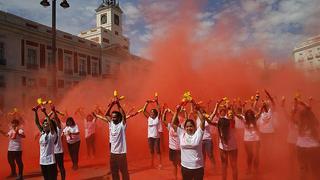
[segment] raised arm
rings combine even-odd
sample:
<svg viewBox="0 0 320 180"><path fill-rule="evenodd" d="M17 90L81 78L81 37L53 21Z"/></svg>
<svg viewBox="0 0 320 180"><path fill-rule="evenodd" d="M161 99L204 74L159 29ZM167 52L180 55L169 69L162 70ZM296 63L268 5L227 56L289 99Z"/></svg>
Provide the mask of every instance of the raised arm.
<svg viewBox="0 0 320 180"><path fill-rule="evenodd" d="M123 124L126 124L126 115L124 109L122 108L119 100L117 100L116 103L120 113L122 114L122 120Z"/></svg>
<svg viewBox="0 0 320 180"><path fill-rule="evenodd" d="M162 115L162 121L167 128L168 126L167 117L167 113L168 113L172 112L170 110L166 108L165 110L164 108L164 111Z"/></svg>
<svg viewBox="0 0 320 180"><path fill-rule="evenodd" d="M267 90L264 90L268 98L271 102L273 107L275 106L275 102L271 95L270 94Z"/></svg>
<svg viewBox="0 0 320 180"><path fill-rule="evenodd" d="M206 118L200 110L200 106L199 105L194 102L196 101L191 101L191 102L194 107L194 111L195 109L200 120L200 126L199 126L204 132L205 126L205 122L207 118Z"/></svg>
<svg viewBox="0 0 320 180"><path fill-rule="evenodd" d="M217 115L219 107L223 100L222 98L219 102L218 100L213 111L209 117L210 118L206 118L206 121L211 125L215 125L213 126L217 125L217 124L213 122L214 117Z"/></svg>
<svg viewBox="0 0 320 180"><path fill-rule="evenodd" d="M106 118L108 122L111 122L111 113L110 115L111 110L113 107L115 103L113 100L108 106L108 108L105 114L105 118Z"/></svg>
<svg viewBox="0 0 320 180"><path fill-rule="evenodd" d="M94 117L103 121L107 123L111 122L110 121L109 119L104 116L97 114L94 112L92 113Z"/></svg>
<svg viewBox="0 0 320 180"><path fill-rule="evenodd" d="M42 126L40 125L38 113L38 107L34 107L33 109L32 107L32 111L34 111L35 115L35 123L40 132L44 131L43 130Z"/></svg>
<svg viewBox="0 0 320 180"><path fill-rule="evenodd" d="M146 102L143 108L143 113L146 118L148 118L150 115L148 111L147 113L147 107L149 103L149 101L146 101Z"/></svg>
<svg viewBox="0 0 320 180"><path fill-rule="evenodd" d="M179 122L178 116L181 110L182 106L180 105L178 105L175 112L174 112L171 123L173 128L174 128L174 131L177 131L178 126Z"/></svg>
<svg viewBox="0 0 320 180"><path fill-rule="evenodd" d="M61 122L59 118L57 113L59 112L56 110L54 105L51 106L52 113L53 111L54 119L53 117L54 121L59 129L62 129Z"/></svg>

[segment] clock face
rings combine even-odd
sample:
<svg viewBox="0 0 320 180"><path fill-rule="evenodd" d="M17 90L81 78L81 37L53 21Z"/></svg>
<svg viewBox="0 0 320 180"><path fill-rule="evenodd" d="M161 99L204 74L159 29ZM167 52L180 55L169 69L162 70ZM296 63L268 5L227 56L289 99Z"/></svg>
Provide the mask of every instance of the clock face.
<svg viewBox="0 0 320 180"><path fill-rule="evenodd" d="M107 15L102 15L101 18L101 24L103 24L107 23Z"/></svg>

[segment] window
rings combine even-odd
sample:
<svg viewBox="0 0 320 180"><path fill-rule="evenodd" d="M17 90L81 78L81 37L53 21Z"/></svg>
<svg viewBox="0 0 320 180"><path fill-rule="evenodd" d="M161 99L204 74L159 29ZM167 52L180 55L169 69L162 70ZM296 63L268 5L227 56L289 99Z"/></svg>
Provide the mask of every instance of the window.
<svg viewBox="0 0 320 180"><path fill-rule="evenodd" d="M42 87L47 87L47 79L43 78L40 78L39 81L39 86Z"/></svg>
<svg viewBox="0 0 320 180"><path fill-rule="evenodd" d="M4 43L2 42L0 42L0 65L6 65L5 54L5 50Z"/></svg>
<svg viewBox="0 0 320 180"><path fill-rule="evenodd" d="M70 56L65 56L64 59L64 73L67 74L71 75L73 74L73 70L72 68L73 64L72 60Z"/></svg>
<svg viewBox="0 0 320 180"><path fill-rule="evenodd" d="M86 59L80 59L80 64L79 73L81 76L85 76L86 74Z"/></svg>
<svg viewBox="0 0 320 180"><path fill-rule="evenodd" d="M98 76L98 63L94 61L93 63L92 61L92 76Z"/></svg>
<svg viewBox="0 0 320 180"><path fill-rule="evenodd" d="M58 80L58 88L64 88L64 80Z"/></svg>
<svg viewBox="0 0 320 180"><path fill-rule="evenodd" d="M5 77L4 76L0 76L0 87L4 87L2 88L6 87Z"/></svg>
<svg viewBox="0 0 320 180"><path fill-rule="evenodd" d="M118 15L116 14L114 14L114 24L119 25L120 23L120 19Z"/></svg>
<svg viewBox="0 0 320 180"><path fill-rule="evenodd" d="M47 65L48 69L51 69L52 63L53 65L52 52L48 52L47 54L47 58L48 66Z"/></svg>
<svg viewBox="0 0 320 180"><path fill-rule="evenodd" d="M35 49L30 49L29 47L27 57L27 68L30 69L38 69L37 60L37 50Z"/></svg>
<svg viewBox="0 0 320 180"><path fill-rule="evenodd" d="M119 35L118 31L115 31L115 35Z"/></svg>

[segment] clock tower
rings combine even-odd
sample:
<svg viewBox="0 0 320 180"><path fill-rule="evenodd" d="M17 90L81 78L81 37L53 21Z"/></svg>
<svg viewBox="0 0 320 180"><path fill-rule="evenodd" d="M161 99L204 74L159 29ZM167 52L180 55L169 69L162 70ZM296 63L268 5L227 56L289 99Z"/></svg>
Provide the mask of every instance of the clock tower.
<svg viewBox="0 0 320 180"><path fill-rule="evenodd" d="M123 12L121 9L117 0L103 0L103 1L100 6L96 9L96 26L98 27L102 27L109 30L118 35L122 35L122 16Z"/></svg>

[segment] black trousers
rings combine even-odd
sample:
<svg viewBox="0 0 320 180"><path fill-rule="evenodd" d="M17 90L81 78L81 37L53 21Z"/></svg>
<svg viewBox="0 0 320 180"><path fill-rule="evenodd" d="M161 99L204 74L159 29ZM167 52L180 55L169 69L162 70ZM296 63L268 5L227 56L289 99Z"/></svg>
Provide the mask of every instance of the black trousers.
<svg viewBox="0 0 320 180"><path fill-rule="evenodd" d="M19 173L18 175L22 177L23 175L23 168L22 155L22 151L8 151L7 156L8 162L10 166L11 170L11 175L15 175L16 173L16 164L18 165Z"/></svg>
<svg viewBox="0 0 320 180"><path fill-rule="evenodd" d="M55 154L56 163L57 167L59 167L60 172L61 176L61 180L65 180L66 174L66 172L64 166L64 153L57 153L59 154Z"/></svg>
<svg viewBox="0 0 320 180"><path fill-rule="evenodd" d="M183 179L184 180L203 180L204 174L204 168L202 167L203 168L193 169L189 169L182 166L181 167L181 171Z"/></svg>
<svg viewBox="0 0 320 180"><path fill-rule="evenodd" d="M111 153L110 158L110 165L111 169L112 177L113 180L120 180L119 171L120 170L122 177L123 180L127 180L131 179L129 177L127 161L126 154L115 154Z"/></svg>
<svg viewBox="0 0 320 180"><path fill-rule="evenodd" d="M77 142L72 144L69 144L68 142L68 148L71 159L73 164L73 168L76 169L74 168L78 168L79 151L80 147L80 141Z"/></svg>
<svg viewBox="0 0 320 180"><path fill-rule="evenodd" d="M56 164L51 164L53 165L41 165L41 169L44 179L45 180L57 180L57 169Z"/></svg>

